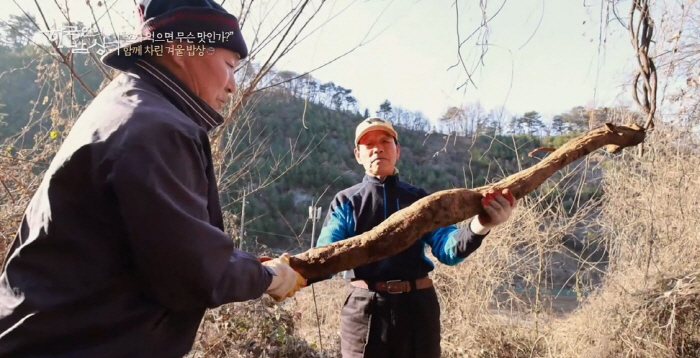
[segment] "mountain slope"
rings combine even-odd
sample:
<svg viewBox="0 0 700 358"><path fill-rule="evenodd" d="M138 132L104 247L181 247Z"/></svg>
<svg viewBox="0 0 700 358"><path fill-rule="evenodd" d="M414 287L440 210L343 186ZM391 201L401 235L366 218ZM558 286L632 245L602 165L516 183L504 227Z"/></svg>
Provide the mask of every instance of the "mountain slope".
<svg viewBox="0 0 700 358"><path fill-rule="evenodd" d="M311 230L308 209L316 201L323 211L319 226L327 214L328 206L335 193L360 181L363 175L363 167L355 161L353 150L354 128L364 117L357 113L333 110L313 103L304 104L303 100L281 93L268 93L251 109L255 120L250 131L262 137L270 136L270 156L280 156L290 149L290 143L296 142L296 156L302 155L302 148L312 147L313 151L303 161L292 168L273 184L248 196L245 211L245 228L248 247L254 242L287 250L309 247ZM485 136L467 137L423 132L397 126L401 148L400 158L397 164L402 180L424 188L430 192L458 187L477 187L504 177L536 163L540 159L528 157L527 153L536 147L566 141L567 137L559 136L546 139L527 135L489 137ZM590 176L582 189L582 202L596 194L595 185ZM227 201L225 205L240 218L242 206L240 201ZM563 193L568 209L574 208L575 188ZM569 179L572 184L581 178L580 172ZM564 176L565 171L552 179ZM229 197L240 197L240 195L225 195Z"/></svg>

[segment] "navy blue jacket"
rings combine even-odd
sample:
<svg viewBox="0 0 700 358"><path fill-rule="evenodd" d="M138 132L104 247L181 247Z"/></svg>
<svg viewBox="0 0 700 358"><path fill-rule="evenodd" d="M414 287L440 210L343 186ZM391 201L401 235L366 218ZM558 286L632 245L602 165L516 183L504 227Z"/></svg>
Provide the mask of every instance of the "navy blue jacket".
<svg viewBox="0 0 700 358"><path fill-rule="evenodd" d="M429 194L423 189L409 184L400 180L397 173L382 181L375 177L366 175L361 182L336 194L324 223L317 245L322 246L358 235L370 230L394 213L410 205ZM355 278L371 281L412 280L425 276L434 269L434 264L425 256L425 246L430 246L432 255L445 265L457 265L480 246L485 235L475 235L468 226L460 230L454 224L430 231L404 251L391 257L355 268L353 272Z"/></svg>
<svg viewBox="0 0 700 358"><path fill-rule="evenodd" d="M226 303L257 298L264 294L274 274L251 254L235 249L231 238L225 233L208 131L222 123L223 118L164 69L145 62L139 62L132 70L117 77L98 95L75 123L47 171L23 218L0 280L0 357L64 358L101 357L182 357L190 350L205 310ZM14 301L8 290L16 291L24 300L10 312L3 312Z"/></svg>

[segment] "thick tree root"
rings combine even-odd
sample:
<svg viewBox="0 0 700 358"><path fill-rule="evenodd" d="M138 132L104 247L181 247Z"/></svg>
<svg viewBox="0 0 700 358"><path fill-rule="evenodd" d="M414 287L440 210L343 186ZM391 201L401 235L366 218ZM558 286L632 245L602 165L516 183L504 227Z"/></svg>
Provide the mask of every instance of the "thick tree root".
<svg viewBox="0 0 700 358"><path fill-rule="evenodd" d="M619 152L622 148L639 145L645 138L645 131L636 125L626 126L618 126L608 123L571 140L534 166L510 176L492 185L471 189L455 189L436 192L395 213L373 229L360 235L328 245L312 249L291 257L290 265L307 279L323 278L336 273L379 260L400 252L407 248L426 233L441 227L461 222L483 212L481 202L482 194L490 189L502 190L508 188L517 199L521 199L545 182L552 174L573 162L604 146L611 152Z"/></svg>

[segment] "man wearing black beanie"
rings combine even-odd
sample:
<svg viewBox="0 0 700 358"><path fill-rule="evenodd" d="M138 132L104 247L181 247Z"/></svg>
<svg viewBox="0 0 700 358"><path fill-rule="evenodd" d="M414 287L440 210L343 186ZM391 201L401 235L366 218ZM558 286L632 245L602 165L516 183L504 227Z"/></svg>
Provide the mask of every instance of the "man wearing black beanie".
<svg viewBox="0 0 700 358"><path fill-rule="evenodd" d="M304 286L306 281L288 265L288 254L263 263L255 256L234 248L232 239L225 234L208 133L224 121L218 112L235 89L233 70L249 54L236 19L212 0L140 0L138 6L142 29L141 39L104 55L102 62L124 72L114 79L81 114L50 165L26 212L5 260L0 278L0 357L183 357L191 348L205 310L231 302L255 299L266 293L280 302Z"/></svg>

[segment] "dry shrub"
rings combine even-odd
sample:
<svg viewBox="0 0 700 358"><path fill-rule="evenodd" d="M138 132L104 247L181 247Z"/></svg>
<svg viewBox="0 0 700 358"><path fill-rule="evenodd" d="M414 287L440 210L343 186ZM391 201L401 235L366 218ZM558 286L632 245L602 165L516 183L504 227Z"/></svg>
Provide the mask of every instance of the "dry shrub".
<svg viewBox="0 0 700 358"><path fill-rule="evenodd" d="M603 230L604 241L611 253L608 277L600 291L584 305L580 311L562 323L555 333L559 356L582 357L698 357L700 292L697 279L700 274L700 209L697 202L700 197L700 157L697 152L698 136L690 130L659 125L647 142L647 152L642 158L630 153L610 163L605 175L605 199L602 213L598 220Z"/></svg>
<svg viewBox="0 0 700 358"><path fill-rule="evenodd" d="M246 358L250 357L309 358L339 358L339 309L345 298L345 283L337 278L318 283L301 291L294 297L278 304L266 295L259 299L246 302L229 304L212 310L208 310L201 324L192 351L188 354L187 358ZM319 342L319 326L322 339ZM316 307L319 315L317 321ZM315 306L313 292L315 292Z"/></svg>
<svg viewBox="0 0 700 358"><path fill-rule="evenodd" d="M574 233L578 220L584 220L586 213L594 208L583 209L573 217L568 217L562 212L553 211L554 206L542 206L544 195L523 200L509 222L494 230L477 251L460 265L450 267L438 264L433 276L436 281L441 307L443 357L465 357L502 358L539 356L546 351L547 334L550 330L553 318L559 310L569 311L576 304L576 298L552 296L549 292L569 283L577 270L583 270L575 257L567 255L561 238ZM556 277L564 270L556 265L568 267L572 275L567 278Z"/></svg>
<svg viewBox="0 0 700 358"><path fill-rule="evenodd" d="M290 305L290 309L300 313L301 317L295 333L306 340L311 346L323 351L325 358L340 357L340 311L348 295L347 284L339 276L332 279L317 283L298 292Z"/></svg>
<svg viewBox="0 0 700 358"><path fill-rule="evenodd" d="M639 340L638 344L653 356L659 356L696 357L700 356L700 276L697 272L689 275L660 280L651 291L641 293L639 298L641 302L629 315L625 321L630 331L643 333L642 337L654 337L657 341ZM634 337L624 337L629 340Z"/></svg>
<svg viewBox="0 0 700 358"><path fill-rule="evenodd" d="M210 357L226 357L245 358L250 357L309 358L322 357L316 347L310 346L307 341L294 334L296 326L301 317L301 313L285 307L289 302L279 304L266 295L259 299L246 302L225 305L207 312L201 324L192 351L186 356L190 358Z"/></svg>
<svg viewBox="0 0 700 358"><path fill-rule="evenodd" d="M626 291L621 287L613 288L614 281L606 282L605 288L596 297L589 300L580 311L564 320L553 332L556 351L556 357L652 357L700 357L700 284L697 271L693 274L659 280L649 284L652 288L645 290ZM629 271L623 278L643 280L642 276L634 277ZM621 280L621 276L614 279Z"/></svg>
<svg viewBox="0 0 700 358"><path fill-rule="evenodd" d="M37 72L37 83L45 83L31 102L32 110L26 124L20 132L0 142L0 257L4 258L5 254L19 227L24 211L43 178L43 174L59 147L82 107L76 104L71 95L72 85L70 78L65 76L65 71L58 62L40 62L31 68ZM39 49L34 49L37 58L42 57L43 53Z"/></svg>
<svg viewBox="0 0 700 358"><path fill-rule="evenodd" d="M506 325L486 326L475 332L475 340L481 343L482 348L476 350L468 351L463 348L457 348L456 350L448 351L446 356L463 357L496 358L527 358L535 356L542 356L546 351L546 337L542 335L537 335L534 330L528 330L517 324L512 325ZM443 344L443 349L450 346L447 344Z"/></svg>

